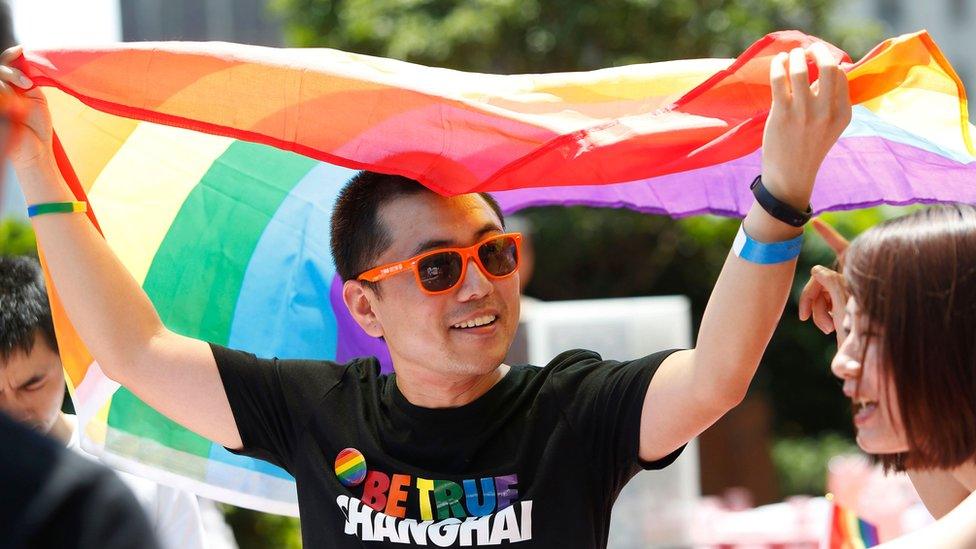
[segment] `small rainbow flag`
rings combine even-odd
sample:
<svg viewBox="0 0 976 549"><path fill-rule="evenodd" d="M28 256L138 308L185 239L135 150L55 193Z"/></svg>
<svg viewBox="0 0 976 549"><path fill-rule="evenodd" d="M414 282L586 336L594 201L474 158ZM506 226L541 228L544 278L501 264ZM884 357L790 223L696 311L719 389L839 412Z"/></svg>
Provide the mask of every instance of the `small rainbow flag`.
<svg viewBox="0 0 976 549"><path fill-rule="evenodd" d="M389 369L389 356L382 342L365 335L344 308L329 245L329 218L338 190L361 168L407 175L444 194L490 190L508 212L540 204L581 204L629 208L678 216L702 213L744 215L753 200L747 185L759 170L762 131L771 104L768 65L775 54L815 42L815 38L790 30L765 36L736 59L681 60L575 73L506 76L466 73L323 49L278 49L219 43L133 43L95 49L26 52L21 68L43 89L52 110L58 165L78 199L89 202L89 218L155 305L166 325L178 333L266 356L344 360L374 354ZM859 62L845 64L854 106L853 122L827 157L813 199L814 210L852 208L884 202L976 201L976 152L972 147L965 92L956 74L925 32L885 40ZM298 514L294 482L289 473L261 461L240 457L168 420L104 375L71 326L51 285L52 304L65 373L79 414L83 447L120 468L221 501L277 513Z"/></svg>
<svg viewBox="0 0 976 549"><path fill-rule="evenodd" d="M860 518L853 512L831 500L831 514L827 549L865 549L873 547L879 544L878 530L876 526Z"/></svg>
<svg viewBox="0 0 976 549"><path fill-rule="evenodd" d="M361 452L353 448L346 448L337 455L334 468L336 475L344 486L352 487L362 483L366 476L367 470L365 459Z"/></svg>

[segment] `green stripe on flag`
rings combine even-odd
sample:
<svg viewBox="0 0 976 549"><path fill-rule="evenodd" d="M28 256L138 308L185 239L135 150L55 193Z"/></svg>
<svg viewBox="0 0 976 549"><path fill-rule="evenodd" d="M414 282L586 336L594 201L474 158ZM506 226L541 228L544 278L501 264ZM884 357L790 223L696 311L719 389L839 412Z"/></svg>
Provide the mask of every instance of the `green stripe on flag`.
<svg viewBox="0 0 976 549"><path fill-rule="evenodd" d="M218 158L184 202L155 255L143 285L166 326L177 333L219 344L226 344L244 275L255 248L265 228L290 191L318 162L306 157L267 146L236 141ZM211 442L182 429L141 402L124 388L120 388L113 397L108 419L110 427L151 438L176 449L202 456L208 456Z"/></svg>
<svg viewBox="0 0 976 549"><path fill-rule="evenodd" d="M155 255L143 286L167 326L178 333L219 344L227 343L235 308L245 272L254 250L265 228L289 192L316 164L314 160L267 146L238 141L231 145L214 164L187 198Z"/></svg>

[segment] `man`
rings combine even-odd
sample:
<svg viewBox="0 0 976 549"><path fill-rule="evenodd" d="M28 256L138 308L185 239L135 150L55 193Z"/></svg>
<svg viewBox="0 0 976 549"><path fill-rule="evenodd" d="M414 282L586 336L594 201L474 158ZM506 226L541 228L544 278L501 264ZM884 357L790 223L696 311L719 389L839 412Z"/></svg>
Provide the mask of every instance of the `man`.
<svg viewBox="0 0 976 549"><path fill-rule="evenodd" d="M167 331L145 295L83 215L61 214L34 216L34 226L68 314L103 371L170 418L232 450L276 462L296 476L304 542L311 547L355 547L385 545L483 546L510 543L544 547L605 547L611 507L620 489L640 468L661 468L675 459L682 446L742 400L784 306L792 279L802 222L820 163L851 117L847 80L824 47L778 55L770 68L774 100L764 136L763 205L754 204L708 302L695 349L660 353L627 363L605 361L590 351L566 351L544 368L512 368L502 363L518 321L518 235L505 235L502 216L488 196L475 194L444 198L397 177L365 173L344 190L333 215L333 257L344 281L343 302L368 334L387 340L396 375L380 376L375 359L363 358L341 365L320 362L264 360ZM40 205L74 200L52 161L50 120L39 92L24 93L33 103L22 139L11 153L29 204ZM9 66L0 72L4 83L29 90L31 82ZM819 65L819 83L811 88L807 68L809 58ZM10 49L0 59L5 66L20 53Z"/></svg>
<svg viewBox="0 0 976 549"><path fill-rule="evenodd" d="M65 394L65 384L47 297L39 265L31 257L0 257L0 410L38 432L46 434L68 448L88 457L81 449L75 417L61 412ZM171 488L125 473L119 473L122 479L137 497L154 526L155 532L164 547L185 549L206 547L200 513L195 497L187 492Z"/></svg>

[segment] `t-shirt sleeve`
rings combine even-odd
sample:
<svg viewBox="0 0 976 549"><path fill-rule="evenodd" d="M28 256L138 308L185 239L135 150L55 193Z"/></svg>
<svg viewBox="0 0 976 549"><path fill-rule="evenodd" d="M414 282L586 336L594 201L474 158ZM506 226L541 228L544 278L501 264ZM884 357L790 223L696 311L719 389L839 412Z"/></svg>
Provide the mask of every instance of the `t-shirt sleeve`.
<svg viewBox="0 0 976 549"><path fill-rule="evenodd" d="M234 453L266 460L290 471L292 451L309 418L314 405L341 380L345 367L328 361L261 359L252 354L234 350L211 344L218 369L243 445L241 449L227 449Z"/></svg>
<svg viewBox="0 0 976 549"><path fill-rule="evenodd" d="M607 481L620 487L641 469L660 469L669 465L680 455L683 447L659 460L648 462L639 459L640 428L643 403L651 380L660 365L674 350L655 353L639 359L623 362L602 360L598 354L590 351L570 351L559 356L550 364L552 380L566 423L581 437L584 450L593 453L590 457L599 474L608 475Z"/></svg>

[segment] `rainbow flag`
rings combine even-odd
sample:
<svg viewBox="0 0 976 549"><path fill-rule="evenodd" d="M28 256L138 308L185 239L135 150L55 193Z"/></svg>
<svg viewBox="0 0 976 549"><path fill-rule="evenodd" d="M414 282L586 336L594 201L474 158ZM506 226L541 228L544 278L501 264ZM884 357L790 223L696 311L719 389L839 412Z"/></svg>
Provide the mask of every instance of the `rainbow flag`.
<svg viewBox="0 0 976 549"><path fill-rule="evenodd" d="M390 357L381 343L361 332L341 303L339 281L328 249L329 215L338 190L359 168L402 173L444 194L491 190L508 212L536 204L584 204L630 208L679 216L707 212L741 216L752 201L747 185L759 169L759 146L770 102L767 67L773 55L816 40L794 31L763 37L738 58L664 62L579 73L503 76L465 73L322 49L289 50L214 43L139 43L99 49L27 52L22 67L44 90L52 110L59 167L77 196L90 204L90 218L152 300L167 326L176 332L266 356L336 359L374 353L388 369ZM854 120L826 161L814 199L815 210L858 207L870 204L949 200L976 202L976 156L970 141L965 94L959 80L926 33L918 33L883 42L860 62L846 65L855 109ZM298 514L293 480L286 472L259 461L239 457L169 421L104 375L68 322L53 286L51 294L62 357L83 430L82 446L118 467L228 503L279 513Z"/></svg>
<svg viewBox="0 0 976 549"><path fill-rule="evenodd" d="M852 511L832 501L831 506L827 549L865 549L873 547L879 544L878 530L876 526L860 518Z"/></svg>

